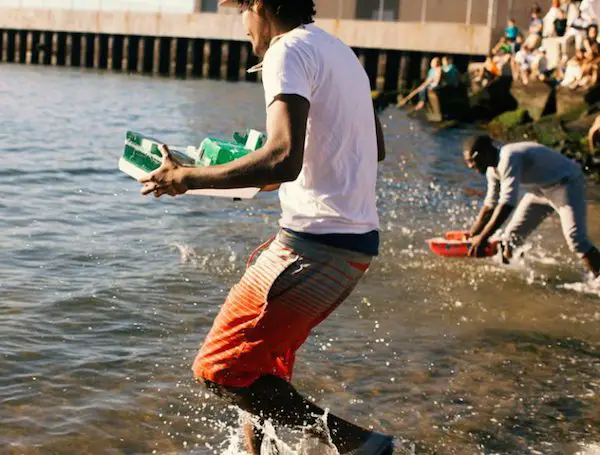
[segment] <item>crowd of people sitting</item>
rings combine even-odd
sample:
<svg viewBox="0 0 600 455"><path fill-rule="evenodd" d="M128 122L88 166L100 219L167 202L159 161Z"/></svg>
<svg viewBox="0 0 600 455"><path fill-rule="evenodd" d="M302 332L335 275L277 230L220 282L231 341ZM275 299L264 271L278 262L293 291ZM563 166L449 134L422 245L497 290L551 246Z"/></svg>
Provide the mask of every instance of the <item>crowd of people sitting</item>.
<svg viewBox="0 0 600 455"><path fill-rule="evenodd" d="M544 16L538 4L534 3L531 9L529 27L523 34L513 19L508 20L504 35L488 55L484 63L475 74L475 82L484 87L497 77L510 76L526 85L532 80L546 81L551 80L569 89L588 88L596 84L600 63L600 45L598 41L598 27L594 12L584 7L580 1L568 0L554 0L550 9ZM556 51L550 59L547 43L552 43Z"/></svg>

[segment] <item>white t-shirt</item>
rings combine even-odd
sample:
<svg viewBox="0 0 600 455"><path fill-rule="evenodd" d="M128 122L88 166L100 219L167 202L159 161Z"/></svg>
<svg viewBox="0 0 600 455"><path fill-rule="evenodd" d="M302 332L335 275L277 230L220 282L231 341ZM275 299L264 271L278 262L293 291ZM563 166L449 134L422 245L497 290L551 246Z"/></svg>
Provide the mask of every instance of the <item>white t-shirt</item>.
<svg viewBox="0 0 600 455"><path fill-rule="evenodd" d="M317 234L346 233L362 234L378 229L379 223L376 205L377 146L374 111L368 77L353 51L338 39L310 23L295 29L283 35L270 46L263 60L262 75L267 109L278 94L293 94L301 96L310 102L302 171L295 181L282 184L279 193L282 210L281 227L296 231Z"/></svg>
<svg viewBox="0 0 600 455"><path fill-rule="evenodd" d="M570 178L580 175L582 171L579 164L558 152L535 142L521 142L503 146L499 155L499 161L497 167L488 167L486 174L487 178L487 193L484 204L492 208L498 204L516 206L519 198L519 190L521 185L532 191L558 183L564 178Z"/></svg>

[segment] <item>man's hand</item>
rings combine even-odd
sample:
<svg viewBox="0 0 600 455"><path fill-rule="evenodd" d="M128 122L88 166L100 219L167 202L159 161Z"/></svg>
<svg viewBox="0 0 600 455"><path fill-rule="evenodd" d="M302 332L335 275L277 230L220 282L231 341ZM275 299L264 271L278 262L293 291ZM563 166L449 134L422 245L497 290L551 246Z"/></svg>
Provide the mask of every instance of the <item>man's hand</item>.
<svg viewBox="0 0 600 455"><path fill-rule="evenodd" d="M471 247L469 248L468 255L470 257L485 257L485 249L489 243L481 235L471 236Z"/></svg>
<svg viewBox="0 0 600 455"><path fill-rule="evenodd" d="M153 193L157 198L165 194L172 196L183 194L188 190L187 186L183 183L184 166L175 159L171 154L165 144L160 147L163 160L161 167L155 171L150 175L139 180L144 185L141 191L142 195L146 195Z"/></svg>

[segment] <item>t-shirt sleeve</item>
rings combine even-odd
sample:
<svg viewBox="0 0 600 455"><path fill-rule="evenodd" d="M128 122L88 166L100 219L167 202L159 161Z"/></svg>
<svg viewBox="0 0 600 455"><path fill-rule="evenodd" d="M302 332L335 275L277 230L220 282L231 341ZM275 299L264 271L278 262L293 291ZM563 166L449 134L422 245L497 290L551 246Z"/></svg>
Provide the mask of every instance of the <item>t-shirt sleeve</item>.
<svg viewBox="0 0 600 455"><path fill-rule="evenodd" d="M514 207L517 205L519 194L519 189L521 181L522 163L522 154L518 153L506 153L501 156L497 170L500 181L500 198L499 203L502 205L509 205Z"/></svg>
<svg viewBox="0 0 600 455"><path fill-rule="evenodd" d="M484 205L488 207L495 207L498 203L500 192L500 182L495 174L495 170L491 167L486 171L487 185L487 191L486 196L484 201Z"/></svg>
<svg viewBox="0 0 600 455"><path fill-rule="evenodd" d="M296 46L285 45L287 43L282 43L269 50L263 62L262 76L265 95L265 99L267 107L273 102L276 96L284 94L298 95L306 99L310 102L312 95L312 82L314 79L314 71L311 59L307 53L303 52Z"/></svg>

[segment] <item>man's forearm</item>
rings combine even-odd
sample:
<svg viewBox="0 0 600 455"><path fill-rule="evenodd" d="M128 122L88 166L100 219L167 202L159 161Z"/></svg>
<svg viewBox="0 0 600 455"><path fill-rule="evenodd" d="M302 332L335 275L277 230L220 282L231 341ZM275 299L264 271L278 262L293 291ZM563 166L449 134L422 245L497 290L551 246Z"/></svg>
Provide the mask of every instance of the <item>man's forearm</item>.
<svg viewBox="0 0 600 455"><path fill-rule="evenodd" d="M479 234L487 224L491 217L494 212L494 207L484 205L480 211L477 218L474 223L469 232L470 236L474 236Z"/></svg>
<svg viewBox="0 0 600 455"><path fill-rule="evenodd" d="M226 164L203 167L181 167L181 180L188 189L202 189L206 188L225 189L252 187L260 187L295 180L302 167L302 156L294 158L289 151L272 147L267 143L264 147L241 158Z"/></svg>
<svg viewBox="0 0 600 455"><path fill-rule="evenodd" d="M496 207L491 217L485 227L480 234L483 240L487 240L492 235L507 221L515 207L503 204Z"/></svg>

